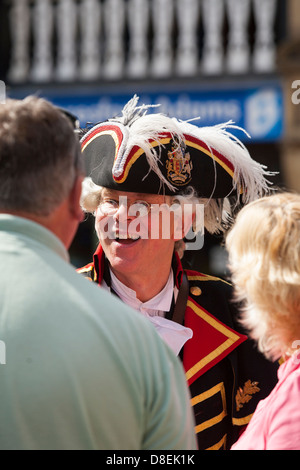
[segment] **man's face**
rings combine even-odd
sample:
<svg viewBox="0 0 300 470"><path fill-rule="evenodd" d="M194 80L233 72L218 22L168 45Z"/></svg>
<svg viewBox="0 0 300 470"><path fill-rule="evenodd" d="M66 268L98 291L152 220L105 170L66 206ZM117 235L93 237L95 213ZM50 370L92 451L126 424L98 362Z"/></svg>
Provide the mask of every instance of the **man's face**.
<svg viewBox="0 0 300 470"><path fill-rule="evenodd" d="M175 240L174 235L174 214L169 209L170 199L164 196L116 191L105 188L102 193L100 204L96 211L96 230L103 249L114 273L120 278L133 273L145 276L149 270L171 263Z"/></svg>

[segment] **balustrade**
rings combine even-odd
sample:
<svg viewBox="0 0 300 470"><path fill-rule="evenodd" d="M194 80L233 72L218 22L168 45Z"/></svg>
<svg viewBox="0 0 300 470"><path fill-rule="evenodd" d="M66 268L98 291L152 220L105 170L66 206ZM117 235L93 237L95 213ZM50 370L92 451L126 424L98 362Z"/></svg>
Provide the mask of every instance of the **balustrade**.
<svg viewBox="0 0 300 470"><path fill-rule="evenodd" d="M73 82L103 79L111 80L148 78L195 77L228 74L264 73L273 72L276 66L275 24L277 12L277 0L10 0L9 16L11 47L11 57L7 80L13 83L34 82ZM254 28L254 40L250 41L249 27L250 22Z"/></svg>

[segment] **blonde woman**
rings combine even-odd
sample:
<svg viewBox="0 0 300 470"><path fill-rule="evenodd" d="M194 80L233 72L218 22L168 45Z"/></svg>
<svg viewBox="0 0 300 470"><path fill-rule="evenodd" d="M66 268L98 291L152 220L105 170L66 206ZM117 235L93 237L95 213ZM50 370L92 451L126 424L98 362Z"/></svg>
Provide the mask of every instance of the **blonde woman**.
<svg viewBox="0 0 300 470"><path fill-rule="evenodd" d="M278 372L279 381L269 396L260 402L246 430L232 449L241 450L295 450L300 449L300 409L299 405L300 389L300 358L298 351L300 340L300 195L286 192L257 200L242 209L235 223L225 242L229 253L229 261L237 299L245 304L240 320L248 330L251 336L257 343L259 350L270 360L285 359Z"/></svg>

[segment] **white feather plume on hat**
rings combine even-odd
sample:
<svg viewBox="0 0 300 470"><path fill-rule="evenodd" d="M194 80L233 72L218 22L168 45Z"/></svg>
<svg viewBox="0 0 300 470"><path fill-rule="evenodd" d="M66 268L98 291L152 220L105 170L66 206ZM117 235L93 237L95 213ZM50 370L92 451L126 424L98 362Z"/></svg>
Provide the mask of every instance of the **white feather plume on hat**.
<svg viewBox="0 0 300 470"><path fill-rule="evenodd" d="M158 176L162 184L167 186L175 194L176 188L165 178L160 169L160 153L162 145L154 147L149 146L149 141L160 141L166 132L170 133L177 142L184 139L186 134L190 135L203 142L207 146L211 153L215 150L226 158L234 167L233 184L233 190L225 198L202 198L198 201L205 203L205 228L212 233L223 231L230 221L232 210L241 202L245 204L264 195L269 191L272 183L265 178L274 175L274 172L267 171L266 167L252 159L245 145L235 136L231 133L229 129L237 129L244 132L250 138L245 130L237 126L231 121L212 126L198 127L188 121L181 121L175 118L171 118L161 113L147 114L148 110L159 105L145 105L137 106L139 98L136 94L124 107L121 117L110 119L123 125L127 130L127 140L124 153L116 159L113 169L115 175L123 171L123 163L133 146L137 146L144 150L149 166L149 173L152 169ZM212 160L216 166L214 159Z"/></svg>
<svg viewBox="0 0 300 470"><path fill-rule="evenodd" d="M205 143L212 153L215 150L226 157L230 161L234 167L233 187L236 191L238 195L242 194L242 200L245 204L263 195L270 189L271 182L266 179L266 176L271 176L275 173L267 171L265 166L252 159L245 145L235 136L228 129L236 129L242 131L250 138L249 134L242 128L235 125L232 120L227 122L212 126L198 127L190 124L190 122L177 121L182 133L186 133L194 136Z"/></svg>

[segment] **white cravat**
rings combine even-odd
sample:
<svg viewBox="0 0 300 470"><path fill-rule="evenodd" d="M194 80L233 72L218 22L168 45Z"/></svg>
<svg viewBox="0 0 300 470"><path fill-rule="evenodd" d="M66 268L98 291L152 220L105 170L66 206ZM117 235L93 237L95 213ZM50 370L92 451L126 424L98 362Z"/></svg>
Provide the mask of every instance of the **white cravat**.
<svg viewBox="0 0 300 470"><path fill-rule="evenodd" d="M129 288L119 281L110 269L111 281L111 287L122 301L147 317L154 326L158 333L175 353L177 356L187 340L193 336L192 330L168 319L164 318L165 312L168 312L171 306L173 295L174 294L177 299L178 289L174 286L173 273L171 269L168 280L165 286L156 296L144 303L137 299L135 291ZM105 281L102 282L103 287L107 287Z"/></svg>

